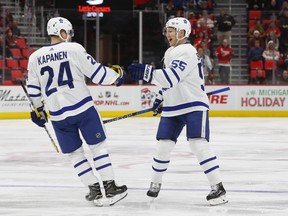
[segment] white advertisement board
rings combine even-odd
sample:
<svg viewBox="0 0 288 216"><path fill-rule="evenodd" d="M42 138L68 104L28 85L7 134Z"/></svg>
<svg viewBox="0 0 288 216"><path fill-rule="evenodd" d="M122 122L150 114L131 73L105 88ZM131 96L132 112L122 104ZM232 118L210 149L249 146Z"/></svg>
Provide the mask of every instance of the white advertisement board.
<svg viewBox="0 0 288 216"><path fill-rule="evenodd" d="M245 86L231 85L230 90L221 93L209 96L211 111L259 111L288 111L288 103L287 99L288 91L288 86L255 86L249 85ZM152 106L155 96L158 92L159 88L151 85L130 85L118 87L112 86L94 86L88 86L96 106L99 111L132 111L146 109ZM21 86L0 86L0 114L12 112L30 112L30 108L29 103ZM206 87L206 92L209 92L225 88L227 86L211 85Z"/></svg>

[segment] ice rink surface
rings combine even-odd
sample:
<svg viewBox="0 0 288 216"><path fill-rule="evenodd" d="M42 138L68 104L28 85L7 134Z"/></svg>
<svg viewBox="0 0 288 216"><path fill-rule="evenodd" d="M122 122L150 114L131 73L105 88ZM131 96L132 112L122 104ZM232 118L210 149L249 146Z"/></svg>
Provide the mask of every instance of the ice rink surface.
<svg viewBox="0 0 288 216"><path fill-rule="evenodd" d="M96 207L83 198L89 189L84 187L78 178L66 156L55 152L45 131L35 125L29 120L0 120L0 215L7 216L94 216L125 216L129 215L138 216L186 216L239 215L244 216L249 215L288 216L288 118L210 118L211 136L211 144L219 160L222 178L227 191L228 204L213 207L209 206L205 198L210 190L208 182L195 157L190 151L183 132L172 154L170 166L164 177L161 191L158 198L152 204L146 195L150 182L152 156L154 151L156 130L158 125L159 118L130 118L106 124L110 155L115 171L116 180L118 184L128 184L128 197L113 206ZM48 128L52 135L56 139L50 122Z"/></svg>

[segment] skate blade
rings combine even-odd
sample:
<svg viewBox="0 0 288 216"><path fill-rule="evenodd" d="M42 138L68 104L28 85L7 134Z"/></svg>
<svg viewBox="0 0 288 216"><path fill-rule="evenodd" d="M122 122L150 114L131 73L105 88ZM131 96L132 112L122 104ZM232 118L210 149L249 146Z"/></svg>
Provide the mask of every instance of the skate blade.
<svg viewBox="0 0 288 216"><path fill-rule="evenodd" d="M128 193L126 190L124 193L116 195L110 198L108 198L108 202L110 206L111 206L123 199L128 195Z"/></svg>
<svg viewBox="0 0 288 216"><path fill-rule="evenodd" d="M228 203L228 200L225 195L223 195L218 198L213 199L209 200L210 205L213 206L219 205L223 204Z"/></svg>
<svg viewBox="0 0 288 216"><path fill-rule="evenodd" d="M98 207L103 207L103 204L102 199L96 199L94 200L93 201L94 205Z"/></svg>

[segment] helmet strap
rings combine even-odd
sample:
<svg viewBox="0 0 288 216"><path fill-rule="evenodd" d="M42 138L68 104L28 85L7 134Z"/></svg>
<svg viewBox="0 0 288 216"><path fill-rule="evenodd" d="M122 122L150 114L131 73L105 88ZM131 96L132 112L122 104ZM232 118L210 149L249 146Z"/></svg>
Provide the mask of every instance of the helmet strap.
<svg viewBox="0 0 288 216"><path fill-rule="evenodd" d="M176 39L177 39L175 47L176 46L177 46L180 41L186 38L185 37L184 35L182 38L178 38L178 37L180 30L176 32Z"/></svg>
<svg viewBox="0 0 288 216"><path fill-rule="evenodd" d="M61 34L60 32L59 36L62 40L66 42L70 42L71 40L71 39L70 35L66 33L66 37L67 36L65 40L61 35Z"/></svg>

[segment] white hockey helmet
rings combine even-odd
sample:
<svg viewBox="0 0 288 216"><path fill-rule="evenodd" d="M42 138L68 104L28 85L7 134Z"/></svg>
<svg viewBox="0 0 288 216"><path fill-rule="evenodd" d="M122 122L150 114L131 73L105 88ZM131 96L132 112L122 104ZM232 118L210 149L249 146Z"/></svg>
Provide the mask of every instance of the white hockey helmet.
<svg viewBox="0 0 288 216"><path fill-rule="evenodd" d="M167 29L167 28L171 27L176 29L176 33L179 33L180 30L185 30L185 34L184 37L188 38L191 32L191 26L190 22L186 18L180 17L176 17L174 18L173 18L167 21L166 24L165 28Z"/></svg>
<svg viewBox="0 0 288 216"><path fill-rule="evenodd" d="M49 20L47 24L47 31L48 35L53 35L62 37L61 36L60 34L61 30L67 31L65 32L71 37L75 36L74 35L74 31L72 25L69 20L65 19L67 18L59 17L54 17Z"/></svg>

